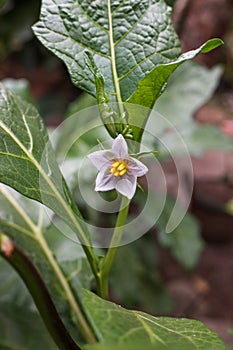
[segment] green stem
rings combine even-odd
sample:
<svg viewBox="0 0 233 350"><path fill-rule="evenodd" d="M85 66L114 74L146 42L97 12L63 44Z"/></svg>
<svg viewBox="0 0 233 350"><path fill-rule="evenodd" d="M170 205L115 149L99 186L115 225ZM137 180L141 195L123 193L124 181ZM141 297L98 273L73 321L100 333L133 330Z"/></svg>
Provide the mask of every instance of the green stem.
<svg viewBox="0 0 233 350"><path fill-rule="evenodd" d="M109 290L108 283L109 274L115 259L122 237L124 231L124 227L126 222L129 208L130 200L123 196L122 199L114 231L111 242L106 255L102 264L101 269L99 273L99 282L97 288L98 293L103 299L108 299Z"/></svg>
<svg viewBox="0 0 233 350"><path fill-rule="evenodd" d="M50 334L60 350L81 350L71 337L59 316L48 291L46 286L39 273L35 267L29 259L23 252L23 251L14 245L6 235L2 236L2 233L0 237L1 241L0 248L0 253L12 266L19 274L23 280L31 294L43 320Z"/></svg>

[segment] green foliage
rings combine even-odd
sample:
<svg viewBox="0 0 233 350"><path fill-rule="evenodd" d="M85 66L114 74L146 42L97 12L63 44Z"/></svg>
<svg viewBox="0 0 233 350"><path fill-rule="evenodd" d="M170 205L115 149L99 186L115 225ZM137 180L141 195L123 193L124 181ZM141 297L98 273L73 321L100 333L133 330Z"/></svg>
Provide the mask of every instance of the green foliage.
<svg viewBox="0 0 233 350"><path fill-rule="evenodd" d="M201 252L202 252L204 243L200 235L200 228L198 223L194 216L187 212L183 219L177 227L170 233L166 233L165 229L168 221L171 216L172 209L174 208L175 202L174 198L167 197L165 206L163 211L157 223L159 238L160 243L165 247L171 250L172 255L187 269L193 269L198 262ZM182 207L177 209L183 210Z"/></svg>
<svg viewBox="0 0 233 350"><path fill-rule="evenodd" d="M158 347L158 349L171 349L174 344L177 346L181 344L181 349L184 344L188 349L209 350L224 350L225 346L219 337L213 332L204 326L201 322L187 319L179 319L164 317L154 317L141 312L127 310L117 305L101 299L91 292L84 290L83 292L84 304L92 320L97 327L101 342L109 347L119 345L124 344L125 348L135 345L143 347L145 345ZM85 347L91 350L91 347Z"/></svg>
<svg viewBox="0 0 233 350"><path fill-rule="evenodd" d="M170 76L180 64L195 57L200 52L205 53L221 45L222 41L218 39L210 40L197 49L181 54L180 44L171 22L171 8L163 0L143 1L136 1L132 3L107 0L106 2L99 0L89 6L88 1L78 1L70 0L63 3L59 1L43 0L40 20L34 27L34 32L42 43L64 61L67 66L74 84L83 90L96 97L99 105L106 104L108 100L119 103L119 110L122 118L124 114L124 108L120 102L127 102L151 108L160 94ZM127 122L131 127L134 140L140 141L142 134L142 129L145 125L150 112L131 110L130 106L124 106L128 113ZM111 136L115 137L119 130L115 130L111 122L105 120L106 108L100 114ZM116 113L113 117L115 123L122 123Z"/></svg>
<svg viewBox="0 0 233 350"><path fill-rule="evenodd" d="M88 233L57 163L55 155L48 138L47 132L36 109L13 92L1 85L0 90L0 180L0 199L1 205L0 218L1 236L4 231L18 245L29 258L46 285L60 317L68 331L83 348L104 349L128 344L129 348L134 344L147 348L170 348L175 343L180 348L184 347L213 350L221 350L225 348L218 336L199 322L190 320L154 317L141 312L127 310L101 299L87 290L81 291L81 287L91 288L91 273L83 254L67 258L70 245L63 245L63 239L59 242L59 233L55 225L50 226L50 218L55 214L68 225L78 237L94 273L99 278L103 276L99 261L92 248ZM140 141L150 110L163 89L169 77L178 66L185 61L193 58L200 52L207 52L222 44L220 39L212 39L197 49L181 55L180 44L171 22L171 8L162 0L143 1L91 0L43 0L40 20L34 27L34 31L42 43L65 62L75 85L95 97L103 105L100 113L110 113L112 118L119 118L118 114L110 109L106 102L118 102L120 114L119 124L138 125L133 130L133 139ZM36 334L36 329L44 331L30 298L27 308L23 308L25 297L23 292L22 305L11 301L15 294L10 295L8 300L1 308L0 322L4 325L0 331L0 346L5 349L20 348L37 349L38 344L52 350L54 345L48 340L47 335L39 340L40 332ZM164 211L158 224L161 240L188 269L194 266L201 249L201 241L197 239L197 224L189 217L176 230L172 239L168 239L163 230L169 212ZM41 291L30 269L31 275L23 275L35 297ZM146 108L146 113L135 112L130 103L134 103ZM24 86L17 86L18 92L28 99ZM97 339L101 344L90 346L82 345ZM20 325L16 328L14 316L20 314ZM110 135L114 137L117 130L107 127ZM15 333L11 341L8 336L8 328ZM33 337L26 337L29 326ZM18 282L14 280L7 285L17 286ZM37 306L45 309L43 299ZM191 224L192 229L187 236L187 229ZM65 135L69 134L63 134L63 146L66 142ZM121 101L129 103L122 107ZM189 245L193 247L192 252L188 249ZM49 317L49 311L45 310L45 314ZM35 329L30 324L35 321ZM139 265L140 274L143 268ZM145 265L151 263L145 260Z"/></svg>
<svg viewBox="0 0 233 350"><path fill-rule="evenodd" d="M128 100L129 103L133 103L145 106L146 107L151 108L159 95L161 91L168 79L175 70L175 69L188 60L195 58L199 53L207 52L217 47L222 44L222 41L218 39L212 39L207 42L197 49L183 54L171 62L162 64L155 68L142 80L138 84L137 88L133 94Z"/></svg>
<svg viewBox="0 0 233 350"><path fill-rule="evenodd" d="M86 50L93 53L95 62L103 75L105 82L105 88L110 98L114 101L117 94L116 85L120 85L121 92L123 101L127 100L137 87L138 81L143 79L154 66L168 62L180 54L180 45L172 26L170 17L171 11L162 0L154 0L149 3L145 1L139 1L120 3L116 1L95 1L92 5L87 1L59 1L43 0L40 20L34 27L34 32L42 43L65 62L71 74L71 78L75 85L95 96L95 86L92 74L85 63L84 54ZM112 75L111 71L115 71L116 76Z"/></svg>
<svg viewBox="0 0 233 350"><path fill-rule="evenodd" d="M43 347L47 350L56 350L58 349L49 336L46 329L39 316L37 312L31 311L24 306L22 308L12 303L1 305L0 324L1 324L0 331L0 346L1 350L19 350L23 349L32 350L30 349L38 350Z"/></svg>
<svg viewBox="0 0 233 350"><path fill-rule="evenodd" d="M170 299L166 292L158 271L159 259L156 246L152 235L146 235L137 241L125 246L120 247L111 273L110 280L111 289L115 300L119 301L121 304L130 309L142 309L147 312L159 315L171 313L172 308L172 304ZM127 264L127 270L125 267Z"/></svg>
<svg viewBox="0 0 233 350"><path fill-rule="evenodd" d="M153 110L159 113L164 118L157 118L156 125L153 118L149 118L146 130L150 131L155 130L160 140L156 146L153 143L149 146L152 150L155 146L158 151L157 157L161 160L166 160L170 157L180 157L185 155L188 150L190 155L199 156L204 152L211 149L222 149L228 151L232 151L232 142L230 138L223 133L217 126L211 125L203 125L196 122L193 118L194 112L205 103L209 100L217 86L222 71L221 67L217 67L209 69L192 62L187 62L177 69L169 80L167 87L154 106ZM177 135L176 130L184 141L182 143Z"/></svg>
<svg viewBox="0 0 233 350"><path fill-rule="evenodd" d="M218 66L209 69L194 62L185 62L175 71L169 79L167 87L159 98L153 109L162 115L180 130L184 124L187 125L193 121L193 115L196 110L210 100L218 84L223 71L222 67ZM166 125L159 125L159 130L163 131L162 126L166 129Z"/></svg>
<svg viewBox="0 0 233 350"><path fill-rule="evenodd" d="M0 0L0 9L6 4L6 0Z"/></svg>
<svg viewBox="0 0 233 350"><path fill-rule="evenodd" d="M27 197L34 199L44 204L50 208L59 216L66 221L79 236L82 243L90 244L80 221L81 215L74 203L67 186L58 166L45 128L42 120L37 111L34 107L17 96L12 92L1 85L0 90L0 109L2 116L0 123L0 174L1 182L12 187Z"/></svg>
<svg viewBox="0 0 233 350"><path fill-rule="evenodd" d="M0 346L1 350L6 349L10 350L21 349L40 349L43 347L47 350L56 350L57 348L51 339L33 303L32 299L21 280L14 270L4 261L0 257L0 280L5 282L0 284L0 307L1 311L0 316Z"/></svg>
<svg viewBox="0 0 233 350"><path fill-rule="evenodd" d="M31 97L29 82L25 79L14 79L9 78L2 80L2 82L6 88L7 88L12 91L18 96L19 96L23 99L29 102L32 102L32 95Z"/></svg>
<svg viewBox="0 0 233 350"><path fill-rule="evenodd" d="M80 334L75 329L81 320L79 318L81 313L80 308L81 302L79 294L83 278L78 279L82 274L82 266L86 266L83 257L78 261L78 257L69 262L64 261L59 263L54 256L55 249L52 251L49 247L46 240L47 230L47 226L50 221L43 206L22 196L3 185L0 185L0 193L1 215L0 225L3 232L7 232L17 245L24 251L34 264L40 273L48 289L59 314L70 331L75 332L77 338L80 339ZM54 235L59 239L59 231L53 230ZM90 270L85 269L84 275ZM86 283L82 285L87 287L90 286ZM74 288L75 292L71 289Z"/></svg>

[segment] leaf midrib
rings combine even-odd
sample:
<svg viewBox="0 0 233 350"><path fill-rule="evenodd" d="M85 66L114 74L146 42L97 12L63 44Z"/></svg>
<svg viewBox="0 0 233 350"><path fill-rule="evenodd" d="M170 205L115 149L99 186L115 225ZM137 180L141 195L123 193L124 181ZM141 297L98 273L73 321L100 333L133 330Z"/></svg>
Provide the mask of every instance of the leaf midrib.
<svg viewBox="0 0 233 350"><path fill-rule="evenodd" d="M10 194L8 190L6 189L0 184L0 191L2 194L8 201L31 230L34 233L34 237L31 233L29 238L33 238L38 243L49 262L60 283L64 290L66 294L68 302L70 306L76 315L80 323L89 334L92 338L91 332L92 333L87 324L83 314L78 304L77 303L72 291L66 278L63 272L54 257L45 239L41 228L36 225L35 224L28 215L16 201L14 197ZM23 233L24 229L23 227L21 231Z"/></svg>
<svg viewBox="0 0 233 350"><path fill-rule="evenodd" d="M82 243L86 245L90 245L90 244L85 235L80 224L79 223L76 219L73 213L64 200L52 182L44 171L44 169L39 165L37 161L33 156L25 147L21 142L12 132L7 126L0 121L0 127L18 146L23 152L26 155L27 159L31 161L37 169L38 171L49 186L52 192L58 200L63 207L75 226L78 230L82 239Z"/></svg>

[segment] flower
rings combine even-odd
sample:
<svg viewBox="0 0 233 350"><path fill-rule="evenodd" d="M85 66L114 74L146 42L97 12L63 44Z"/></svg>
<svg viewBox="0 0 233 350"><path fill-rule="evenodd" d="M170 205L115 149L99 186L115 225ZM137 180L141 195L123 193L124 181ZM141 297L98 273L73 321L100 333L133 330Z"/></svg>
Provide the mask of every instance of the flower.
<svg viewBox="0 0 233 350"><path fill-rule="evenodd" d="M120 193L130 199L132 198L135 193L136 189L137 181L137 177L140 177L147 173L148 169L144 164L135 158L131 157L128 153L128 147L126 141L122 135L118 135L116 139L113 142L111 150L102 150L94 152L88 155L88 157L96 168L99 170L96 181L95 191L107 191L115 189Z"/></svg>

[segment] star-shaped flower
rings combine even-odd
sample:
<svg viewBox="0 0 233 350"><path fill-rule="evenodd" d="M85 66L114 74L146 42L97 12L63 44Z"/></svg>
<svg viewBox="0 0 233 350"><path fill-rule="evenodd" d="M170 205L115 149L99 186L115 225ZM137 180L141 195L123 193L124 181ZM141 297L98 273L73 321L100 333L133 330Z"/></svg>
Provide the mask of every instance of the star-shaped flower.
<svg viewBox="0 0 233 350"><path fill-rule="evenodd" d="M91 153L88 157L94 165L99 171L97 176L96 181L95 191L107 191L115 189L120 193L130 199L132 198L135 193L136 189L137 181L137 177L140 177L147 173L148 169L144 164L135 158L131 157L128 153L128 147L123 135L119 135L113 142L111 150L102 150Z"/></svg>

